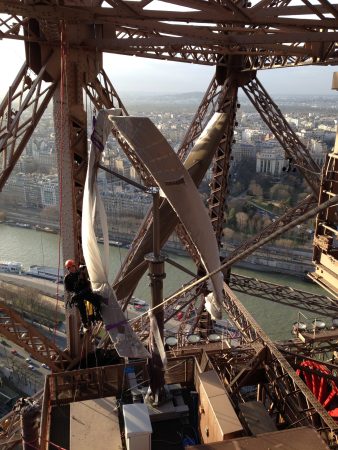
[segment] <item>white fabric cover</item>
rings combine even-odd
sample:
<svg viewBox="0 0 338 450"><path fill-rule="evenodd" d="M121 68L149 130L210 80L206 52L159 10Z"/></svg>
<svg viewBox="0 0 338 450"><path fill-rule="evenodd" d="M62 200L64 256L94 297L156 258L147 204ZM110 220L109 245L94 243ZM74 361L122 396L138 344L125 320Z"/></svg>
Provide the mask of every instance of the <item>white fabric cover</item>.
<svg viewBox="0 0 338 450"><path fill-rule="evenodd" d="M109 283L108 277L109 271L109 249L107 219L102 200L100 196L96 181L97 177L97 164L100 160L102 151L112 127L111 123L108 119L108 115L121 115L121 109L103 110L99 111L92 136L92 142L89 157L87 175L84 191L83 200L82 225L82 239L83 253L93 290L102 295L107 302L101 305L101 313L105 327L111 338L120 357L141 358L146 358L150 356L149 353L133 331L118 303L114 292ZM94 225L96 211L101 224L104 241L104 246L103 257L101 257L95 233Z"/></svg>

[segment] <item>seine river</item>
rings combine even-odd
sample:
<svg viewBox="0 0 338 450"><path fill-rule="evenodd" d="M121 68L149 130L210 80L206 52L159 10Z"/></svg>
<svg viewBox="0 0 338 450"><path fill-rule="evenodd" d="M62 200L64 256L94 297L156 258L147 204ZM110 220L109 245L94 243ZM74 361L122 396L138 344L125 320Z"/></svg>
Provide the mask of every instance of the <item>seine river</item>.
<svg viewBox="0 0 338 450"><path fill-rule="evenodd" d="M0 224L0 260L15 261L21 262L26 270L33 264L56 267L64 265L61 253L59 236L54 234ZM275 340L292 338L290 332L293 322L297 321L298 310L282 305L242 294L237 295L266 332ZM291 276L235 268L234 272L244 275L265 280L273 283L286 285L306 291L315 292L326 295L324 291L315 285ZM186 274L167 263L165 268L167 276L164 282L164 291L166 296L170 295L190 279ZM112 281L127 251L125 248L110 247L110 272ZM150 294L146 275L137 288L135 295L148 301ZM169 257L194 272L194 265L189 258L173 255ZM316 317L306 313L309 323ZM327 324L331 324L331 319L326 318Z"/></svg>

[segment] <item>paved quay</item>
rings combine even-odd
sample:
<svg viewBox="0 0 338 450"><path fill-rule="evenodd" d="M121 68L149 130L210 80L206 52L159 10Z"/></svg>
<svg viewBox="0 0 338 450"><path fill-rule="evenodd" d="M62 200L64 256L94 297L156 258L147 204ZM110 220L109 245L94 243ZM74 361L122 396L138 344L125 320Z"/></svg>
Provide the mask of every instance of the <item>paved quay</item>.
<svg viewBox="0 0 338 450"><path fill-rule="evenodd" d="M0 272L0 280L4 282L9 283L21 287L25 287L32 288L37 290L41 293L54 298L58 295L59 297L64 295L64 288L62 284L56 284L55 282L43 279L33 277L22 274L21 275L15 274L9 274Z"/></svg>

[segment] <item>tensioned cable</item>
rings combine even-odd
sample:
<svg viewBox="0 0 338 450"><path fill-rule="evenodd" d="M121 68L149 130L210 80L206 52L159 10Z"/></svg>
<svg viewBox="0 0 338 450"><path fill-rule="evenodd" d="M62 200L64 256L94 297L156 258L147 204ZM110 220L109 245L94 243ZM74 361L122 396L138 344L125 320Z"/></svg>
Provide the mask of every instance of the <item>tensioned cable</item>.
<svg viewBox="0 0 338 450"><path fill-rule="evenodd" d="M60 63L61 67L60 88L60 119L61 123L60 130L59 155L59 171L60 175L59 182L59 226L58 249L58 268L57 272L58 282L60 279L61 253L61 241L62 219L62 196L63 164L62 164L64 148L63 144L64 128L64 85L67 81L66 72L67 68L66 61L67 56L65 40L65 26L64 22L60 22L61 32L61 50L60 55L61 59ZM57 283L56 294L56 298L54 330L54 344L56 344L57 316L58 312L59 300L59 283Z"/></svg>
<svg viewBox="0 0 338 450"><path fill-rule="evenodd" d="M221 271L233 265L238 259L242 259L247 253L251 253L255 249L263 245L271 239L271 235L270 235L243 252L239 256L235 256L231 259L217 268L217 269L194 281L166 299L162 302L136 317L128 320L130 322L137 320L146 315L150 312L161 307L165 304L179 297L183 294L189 291L194 287L199 285ZM278 236L290 228L292 228L298 224L301 223L314 216L324 209L338 205L338 195L335 196L313 209L280 228L280 229L271 234Z"/></svg>

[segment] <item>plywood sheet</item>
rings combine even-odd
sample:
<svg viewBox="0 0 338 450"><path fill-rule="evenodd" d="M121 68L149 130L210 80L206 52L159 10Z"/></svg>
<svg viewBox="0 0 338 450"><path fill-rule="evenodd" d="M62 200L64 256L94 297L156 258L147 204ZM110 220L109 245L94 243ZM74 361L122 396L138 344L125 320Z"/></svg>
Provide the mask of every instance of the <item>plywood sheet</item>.
<svg viewBox="0 0 338 450"><path fill-rule="evenodd" d="M107 397L98 399L79 402L75 402L70 405L70 450L110 450L122 450L122 446L118 416L115 397Z"/></svg>
<svg viewBox="0 0 338 450"><path fill-rule="evenodd" d="M259 435L258 437L248 437L230 440L230 441L217 442L208 444L196 445L187 447L188 450L329 450L329 448L320 437L316 431L309 428L302 427L293 429Z"/></svg>

